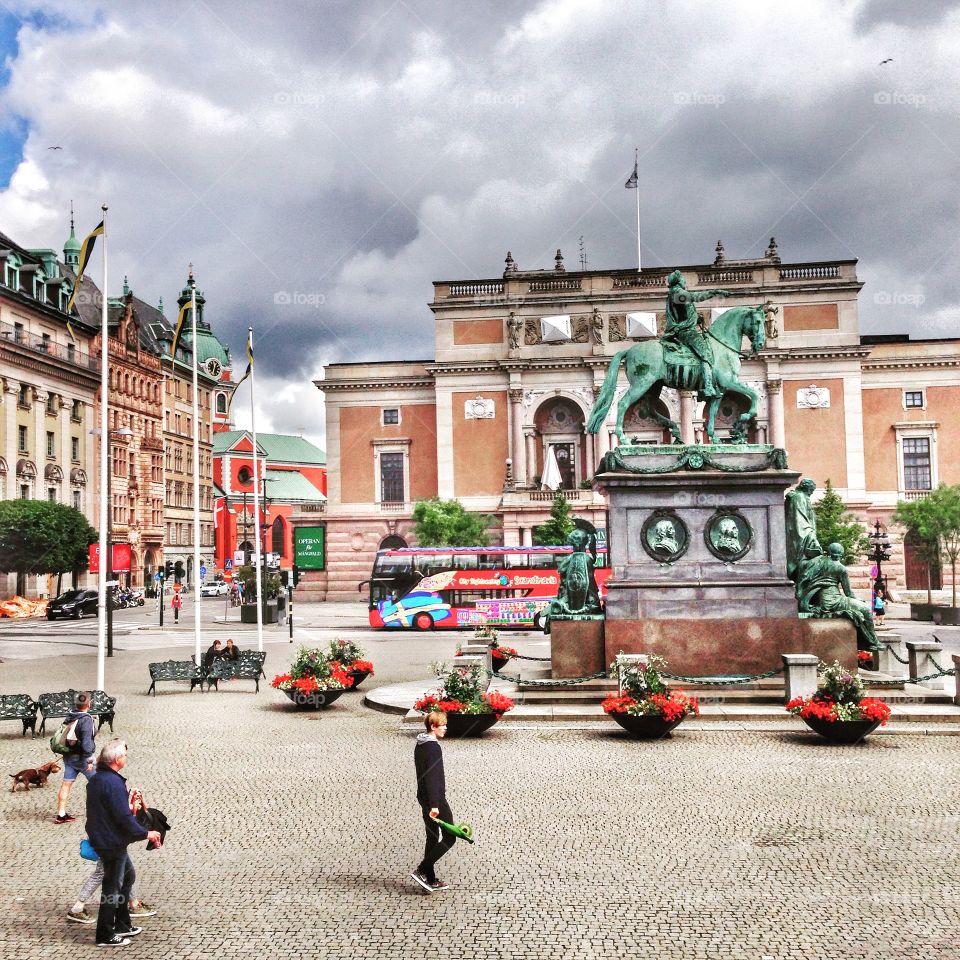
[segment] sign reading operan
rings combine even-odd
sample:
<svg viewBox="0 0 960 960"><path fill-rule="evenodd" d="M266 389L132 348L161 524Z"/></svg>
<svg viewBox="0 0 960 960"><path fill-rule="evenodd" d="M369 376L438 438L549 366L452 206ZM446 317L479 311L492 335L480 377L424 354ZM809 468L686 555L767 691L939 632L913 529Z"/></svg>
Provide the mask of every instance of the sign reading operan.
<svg viewBox="0 0 960 960"><path fill-rule="evenodd" d="M301 570L325 570L325 527L296 527L294 531L294 542L295 562Z"/></svg>

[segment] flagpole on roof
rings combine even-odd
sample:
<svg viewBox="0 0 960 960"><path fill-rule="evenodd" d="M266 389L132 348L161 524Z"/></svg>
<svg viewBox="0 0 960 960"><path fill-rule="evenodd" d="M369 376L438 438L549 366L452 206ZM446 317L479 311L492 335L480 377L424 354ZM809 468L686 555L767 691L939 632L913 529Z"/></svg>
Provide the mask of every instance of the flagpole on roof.
<svg viewBox="0 0 960 960"><path fill-rule="evenodd" d="M201 586L200 572L201 564L200 541L201 537L200 510L200 474L199 437L200 423L198 397L197 316L195 281L191 263L189 280L191 291L192 334L191 355L193 402L193 451L194 551L194 619L196 663L200 665L202 653L201 630Z"/></svg>
<svg viewBox="0 0 960 960"><path fill-rule="evenodd" d="M248 329L248 340L247 347L250 382L250 409L253 452L253 478L255 543L254 560L256 583L256 604L258 651L263 652L263 625L262 621L263 599L261 542L260 523L259 470L257 452L257 437L255 423L255 417L253 355L253 333L251 325Z"/></svg>
<svg viewBox="0 0 960 960"><path fill-rule="evenodd" d="M105 204L102 208L103 216L103 274L101 292L101 365L100 408L101 412L100 433L100 495L99 528L97 679L96 689L101 690L105 689L105 665L107 614L107 581L108 551L112 548L108 541L108 510L112 509L107 496L109 461L109 435L108 416L109 394L108 355L109 334L108 323L108 262L106 217L108 208Z"/></svg>

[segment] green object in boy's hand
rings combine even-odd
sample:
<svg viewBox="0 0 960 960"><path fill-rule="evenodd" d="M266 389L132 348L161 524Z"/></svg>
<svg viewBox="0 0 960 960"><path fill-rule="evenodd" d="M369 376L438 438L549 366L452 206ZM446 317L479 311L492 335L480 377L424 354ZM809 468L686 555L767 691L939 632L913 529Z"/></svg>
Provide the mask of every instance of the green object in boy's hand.
<svg viewBox="0 0 960 960"><path fill-rule="evenodd" d="M458 825L454 825L441 820L437 817L436 821L440 827L460 838L464 839L469 843L474 844L472 827L466 823L462 823Z"/></svg>

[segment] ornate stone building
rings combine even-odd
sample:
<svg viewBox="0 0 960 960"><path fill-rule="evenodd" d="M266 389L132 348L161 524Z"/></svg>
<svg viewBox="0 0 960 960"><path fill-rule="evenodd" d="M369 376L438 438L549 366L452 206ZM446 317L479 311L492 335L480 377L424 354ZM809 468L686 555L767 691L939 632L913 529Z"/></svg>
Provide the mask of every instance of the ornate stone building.
<svg viewBox="0 0 960 960"><path fill-rule="evenodd" d="M89 430L95 425L94 405L100 369L94 333L99 329L78 318L73 320L74 340L67 333L67 316L64 312L71 288L71 278L63 271L54 250L27 250L0 233L0 376L2 411L0 418L0 497L51 500L71 505L83 512L92 525L95 521L94 440ZM16 594L47 595L56 587L55 579L0 574L0 597ZM72 230L63 252L68 264L75 264L80 247Z"/></svg>
<svg viewBox="0 0 960 960"><path fill-rule="evenodd" d="M325 394L329 487L326 522L329 548L328 598L356 598L357 583L368 576L377 547L410 540L412 503L423 496L457 497L468 509L492 513L501 521L503 543L530 543L533 527L545 521L553 494L540 486L547 462L556 461L563 487L577 514L605 527L605 500L589 487L597 462L617 442L613 429L616 402L600 434L588 435L583 426L614 354L663 330L668 275L672 269L567 271L559 250L552 270L522 271L508 253L503 277L434 283L435 357L426 361L330 364L317 385ZM863 520L886 522L898 498L919 496L938 481L960 482L960 462L944 453L954 444L955 419L946 415L960 398L960 341L911 341L906 337L872 337L860 335L856 260L784 264L773 239L763 258L730 261L719 243L714 263L679 267L690 290L726 288L732 295L700 306L708 319L733 306L766 304L766 343L760 354L743 361L740 375L760 396L752 440L787 447L790 465L822 484L828 479ZM686 442L703 439L703 406L691 392L664 390L657 411L678 422ZM627 412L626 431L641 444L670 441L662 425L638 404ZM718 433L725 437L746 405L738 396L726 395L720 405ZM899 543L889 572L894 583L904 584L904 547ZM618 400L627 385L621 370Z"/></svg>

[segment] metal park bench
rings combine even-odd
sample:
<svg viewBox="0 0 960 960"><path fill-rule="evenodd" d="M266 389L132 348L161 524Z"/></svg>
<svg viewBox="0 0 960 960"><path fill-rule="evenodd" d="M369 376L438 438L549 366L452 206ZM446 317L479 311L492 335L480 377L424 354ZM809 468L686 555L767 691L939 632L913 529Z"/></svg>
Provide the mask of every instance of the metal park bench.
<svg viewBox="0 0 960 960"><path fill-rule="evenodd" d="M163 681L190 681L190 692L198 684L203 692L204 673L193 661L181 661L169 660L161 662L155 662L148 665L151 678L151 684L148 690L148 695L152 692L156 696L156 683Z"/></svg>
<svg viewBox="0 0 960 960"><path fill-rule="evenodd" d="M38 702L42 720L39 734L43 734L45 730L45 723L48 718L64 718L75 709L76 698L79 691L72 689L62 692L41 694ZM92 700L89 715L98 717L97 732L105 721L112 732L115 713L116 698L110 696L101 690L93 690L91 694Z"/></svg>
<svg viewBox="0 0 960 960"><path fill-rule="evenodd" d="M22 735L26 734L28 727L34 737L36 732L36 721L39 704L26 694L10 694L8 695L0 695L0 720L20 720L23 726Z"/></svg>

